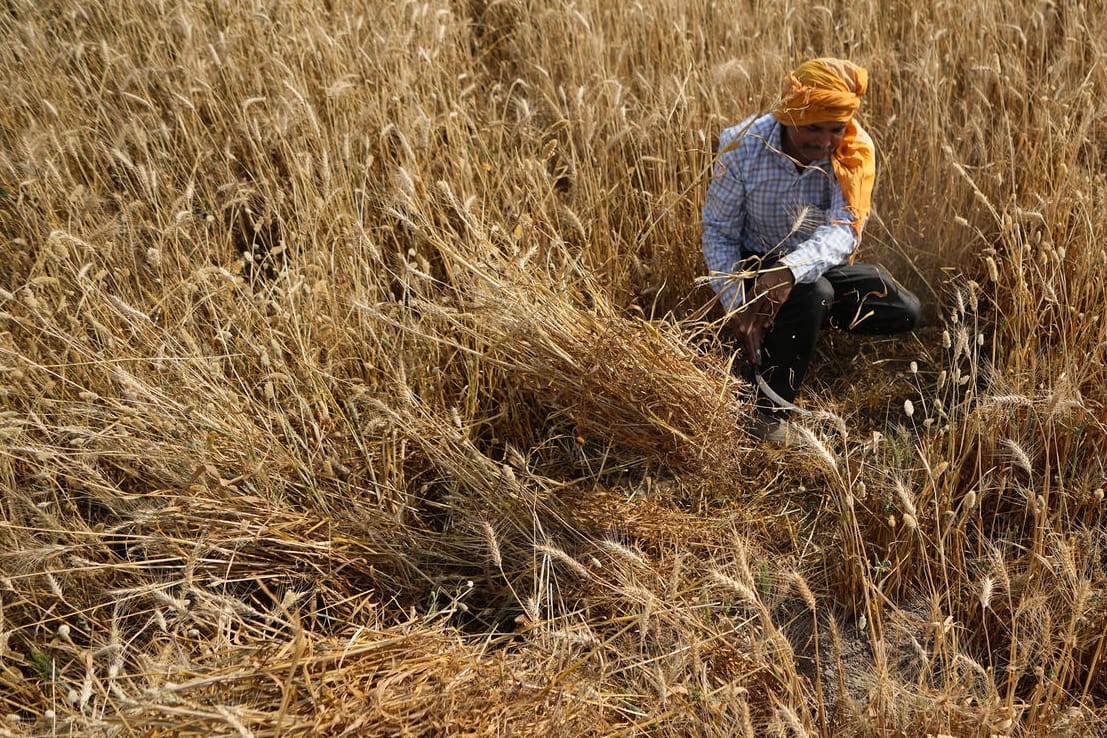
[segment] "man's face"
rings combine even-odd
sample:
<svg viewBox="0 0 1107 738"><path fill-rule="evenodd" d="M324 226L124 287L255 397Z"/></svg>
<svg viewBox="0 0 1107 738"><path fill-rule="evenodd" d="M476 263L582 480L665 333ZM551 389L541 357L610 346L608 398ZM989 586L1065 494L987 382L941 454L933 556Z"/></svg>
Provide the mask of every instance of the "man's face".
<svg viewBox="0 0 1107 738"><path fill-rule="evenodd" d="M839 144L845 132L846 122L831 121L798 126L784 126L783 146L785 153L805 165L826 160Z"/></svg>

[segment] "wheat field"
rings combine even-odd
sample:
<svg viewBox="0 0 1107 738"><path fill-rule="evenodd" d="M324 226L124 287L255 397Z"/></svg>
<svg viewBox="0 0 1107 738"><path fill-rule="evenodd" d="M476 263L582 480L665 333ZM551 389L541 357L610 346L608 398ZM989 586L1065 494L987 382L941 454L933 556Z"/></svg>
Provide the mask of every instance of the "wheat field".
<svg viewBox="0 0 1107 738"><path fill-rule="evenodd" d="M1106 384L1107 9L1074 0L954 1L548 0L311 1L10 0L0 17L0 398L0 735L117 736L1094 736L1107 734ZM759 446L746 434L747 390L735 376L699 251L699 215L720 130L771 104L784 73L808 56L847 56L871 71L861 117L879 146L877 191L861 258L885 264L925 300L926 324L895 339L826 334L802 401L810 410L799 449Z"/></svg>

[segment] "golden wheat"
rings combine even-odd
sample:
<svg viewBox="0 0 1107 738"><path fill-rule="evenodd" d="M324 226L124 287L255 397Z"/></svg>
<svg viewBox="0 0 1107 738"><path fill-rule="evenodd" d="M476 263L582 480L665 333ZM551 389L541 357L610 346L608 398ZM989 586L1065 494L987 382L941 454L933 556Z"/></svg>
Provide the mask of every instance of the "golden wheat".
<svg viewBox="0 0 1107 738"><path fill-rule="evenodd" d="M859 2L827 6L660 0L623 4L550 0L259 3L14 2L0 11L0 69L6 93L0 133L0 705L5 734L435 735L1093 735L1107 719L1107 579L1105 375L1104 167L1107 13L1092 2ZM802 427L800 449L751 447L742 427L750 408L698 256L698 217L719 131L771 103L783 74L804 56L849 55L873 73L862 114L882 153L875 206L861 258L885 263L928 300L928 323L911 337L871 342L828 335L806 390L818 427Z"/></svg>

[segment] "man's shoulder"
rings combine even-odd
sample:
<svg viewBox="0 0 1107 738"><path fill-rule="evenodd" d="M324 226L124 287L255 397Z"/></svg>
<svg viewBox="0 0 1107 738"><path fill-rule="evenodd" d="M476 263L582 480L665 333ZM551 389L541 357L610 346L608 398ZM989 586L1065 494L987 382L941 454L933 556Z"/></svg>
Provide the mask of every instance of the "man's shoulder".
<svg viewBox="0 0 1107 738"><path fill-rule="evenodd" d="M737 124L726 129L720 134L719 148L724 154L744 149L747 153L756 148L762 148L758 145L770 141L776 131L779 124L771 114L767 113L759 116L751 116Z"/></svg>

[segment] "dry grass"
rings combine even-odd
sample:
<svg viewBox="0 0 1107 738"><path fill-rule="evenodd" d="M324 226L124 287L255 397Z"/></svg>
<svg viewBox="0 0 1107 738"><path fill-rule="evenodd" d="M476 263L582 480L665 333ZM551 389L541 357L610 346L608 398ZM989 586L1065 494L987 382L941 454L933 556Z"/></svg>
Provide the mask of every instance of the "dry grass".
<svg viewBox="0 0 1107 738"><path fill-rule="evenodd" d="M800 7L659 0L631 3L441 2L285 3L9 2L0 13L0 244L0 733L7 735L835 735L1101 735L1107 724L1107 455L1103 228L1107 13L1086 2L849 3ZM699 211L718 131L769 102L785 69L809 54L849 55L872 70L864 117L882 147L881 178L864 257L888 264L930 303L930 324L912 337L882 342L830 336L806 401L816 410L800 450L757 449L739 428L746 402L717 333L698 248Z"/></svg>

